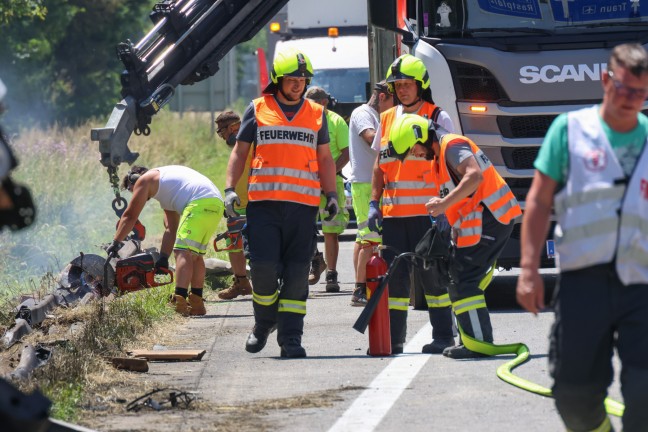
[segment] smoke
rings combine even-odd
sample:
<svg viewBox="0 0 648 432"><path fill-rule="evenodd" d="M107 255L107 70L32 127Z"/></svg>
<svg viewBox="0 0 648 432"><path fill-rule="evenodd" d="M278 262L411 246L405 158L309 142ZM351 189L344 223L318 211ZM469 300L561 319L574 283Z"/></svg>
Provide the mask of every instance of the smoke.
<svg viewBox="0 0 648 432"><path fill-rule="evenodd" d="M12 174L14 179L28 186L32 193L37 209L36 222L29 228L16 232L3 231L0 235L0 242L3 252L0 256L0 292L9 287L32 285L47 273L57 274L81 252L90 254L105 255L101 245L112 240L118 219L111 206L115 196L108 179L107 170L99 163L99 153L95 143L89 141L89 127L75 130L51 128L42 132L36 129L24 130L14 139L12 144L21 164ZM142 219L152 219L157 209L145 209Z"/></svg>

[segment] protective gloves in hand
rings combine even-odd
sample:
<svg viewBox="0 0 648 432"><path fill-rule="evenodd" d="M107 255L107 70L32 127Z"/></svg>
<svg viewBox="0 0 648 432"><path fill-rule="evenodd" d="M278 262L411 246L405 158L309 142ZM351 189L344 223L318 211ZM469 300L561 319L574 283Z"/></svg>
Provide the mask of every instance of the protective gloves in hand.
<svg viewBox="0 0 648 432"><path fill-rule="evenodd" d="M168 256L164 254L160 254L159 258L158 259L155 263L155 273L158 274L163 274L168 273L169 269L169 267Z"/></svg>
<svg viewBox="0 0 648 432"><path fill-rule="evenodd" d="M239 215L234 208L235 204L239 206L241 205L241 201L239 197L233 188L227 188L224 190L225 194L224 202L225 206L225 212L228 217L235 217L239 216Z"/></svg>
<svg viewBox="0 0 648 432"><path fill-rule="evenodd" d="M334 219L339 212L339 207L337 193L335 192L327 192L326 196L327 201L324 210L328 212L329 216L325 218L325 221L330 221Z"/></svg>
<svg viewBox="0 0 648 432"><path fill-rule="evenodd" d="M382 212L379 206L378 201L372 200L369 205L368 220L368 228L371 230L369 231L378 232L381 230L382 220Z"/></svg>
<svg viewBox="0 0 648 432"><path fill-rule="evenodd" d="M112 243L111 244L106 250L107 253L109 258L113 258L118 256L118 254L119 250L123 247L123 243L119 241L115 240L114 239Z"/></svg>

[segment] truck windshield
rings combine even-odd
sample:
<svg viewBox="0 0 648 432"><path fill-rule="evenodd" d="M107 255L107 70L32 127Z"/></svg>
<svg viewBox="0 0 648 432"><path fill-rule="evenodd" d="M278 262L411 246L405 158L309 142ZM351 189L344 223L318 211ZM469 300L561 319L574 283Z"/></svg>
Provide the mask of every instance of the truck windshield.
<svg viewBox="0 0 648 432"><path fill-rule="evenodd" d="M369 68L353 68L351 69L315 69L311 85L324 88L329 94L340 102L352 102L361 103L366 101L366 84L369 80Z"/></svg>
<svg viewBox="0 0 648 432"><path fill-rule="evenodd" d="M465 36L494 37L519 33L522 37L526 34L554 35L579 34L585 29L589 32L604 32L612 27L617 31L637 32L637 26L645 26L648 21L648 1L628 0L590 0L586 2L570 0L423 0L422 28L421 35L431 37L450 37ZM417 23L409 22L414 28Z"/></svg>

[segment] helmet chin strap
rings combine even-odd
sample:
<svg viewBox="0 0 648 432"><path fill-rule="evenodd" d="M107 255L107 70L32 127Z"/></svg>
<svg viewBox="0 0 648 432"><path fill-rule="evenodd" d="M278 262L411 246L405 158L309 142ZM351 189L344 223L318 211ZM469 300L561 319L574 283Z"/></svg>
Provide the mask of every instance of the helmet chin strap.
<svg viewBox="0 0 648 432"><path fill-rule="evenodd" d="M409 104L406 104L401 101L401 105L408 108L413 106L420 102L421 101L421 97L419 95L415 101Z"/></svg>
<svg viewBox="0 0 648 432"><path fill-rule="evenodd" d="M420 102L422 99L422 93L423 93L421 85L417 80L417 97L415 101L410 104L406 104L401 101L401 103L403 106L408 108L413 106Z"/></svg>

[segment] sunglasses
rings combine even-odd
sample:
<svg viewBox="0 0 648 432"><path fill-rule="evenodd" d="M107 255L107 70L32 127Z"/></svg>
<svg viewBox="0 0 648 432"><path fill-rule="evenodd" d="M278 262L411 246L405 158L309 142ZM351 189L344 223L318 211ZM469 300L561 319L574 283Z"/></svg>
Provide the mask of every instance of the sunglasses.
<svg viewBox="0 0 648 432"><path fill-rule="evenodd" d="M221 128L217 129L217 135L218 135L222 138L223 138L222 133L223 135L223 131L224 131L231 126L233 126L239 124L240 124L240 120L239 122L230 123L230 124Z"/></svg>
<svg viewBox="0 0 648 432"><path fill-rule="evenodd" d="M643 89L639 88L628 87L619 81L614 78L613 71L608 71L607 74L614 86L619 95L632 99L637 98L641 99L645 99L648 95L648 89L644 88Z"/></svg>

